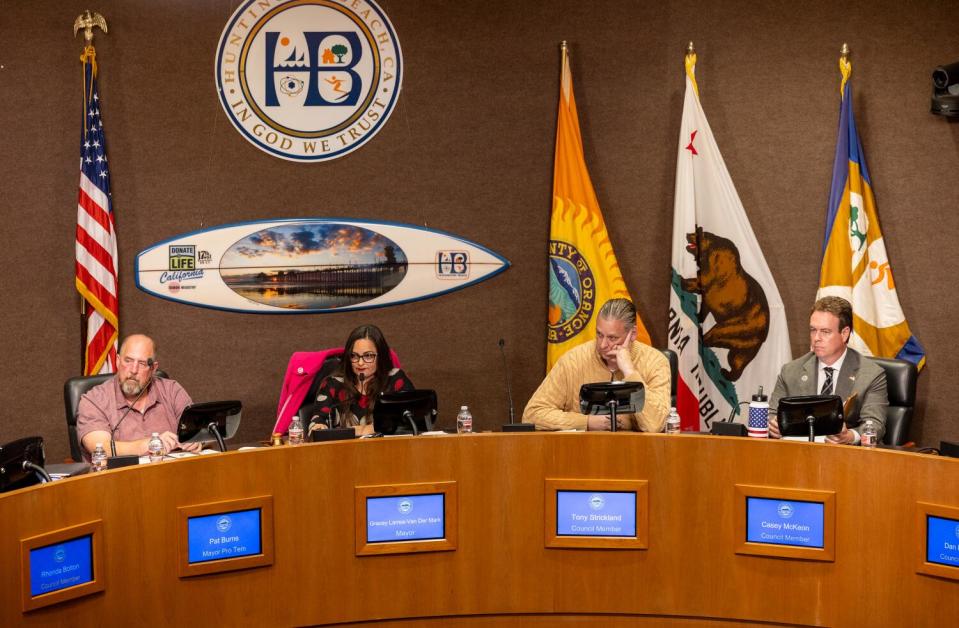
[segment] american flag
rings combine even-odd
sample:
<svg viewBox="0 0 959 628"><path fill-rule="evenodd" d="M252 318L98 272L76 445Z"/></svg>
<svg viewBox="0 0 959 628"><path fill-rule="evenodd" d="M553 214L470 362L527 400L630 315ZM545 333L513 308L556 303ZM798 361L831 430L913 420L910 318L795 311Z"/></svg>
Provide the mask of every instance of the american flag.
<svg viewBox="0 0 959 628"><path fill-rule="evenodd" d="M117 363L118 317L117 247L102 119L100 114L101 102L98 94L95 52L92 46L88 46L81 58L84 68L84 116L81 140L81 152L76 239L76 286L85 303L86 336L84 350L84 375L115 372Z"/></svg>
<svg viewBox="0 0 959 628"><path fill-rule="evenodd" d="M748 415L748 423L747 428L749 437L768 438L768 405L762 406L755 406L750 403Z"/></svg>

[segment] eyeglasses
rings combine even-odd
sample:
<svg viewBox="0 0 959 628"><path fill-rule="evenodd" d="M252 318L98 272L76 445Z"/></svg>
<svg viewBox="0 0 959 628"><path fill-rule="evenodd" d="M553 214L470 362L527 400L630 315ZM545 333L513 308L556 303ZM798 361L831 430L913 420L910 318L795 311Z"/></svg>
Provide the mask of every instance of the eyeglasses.
<svg viewBox="0 0 959 628"><path fill-rule="evenodd" d="M128 367L132 367L135 363L140 369L145 369L151 367L152 364L144 360L137 360L132 358L128 356L124 356L122 359L123 364Z"/></svg>
<svg viewBox="0 0 959 628"><path fill-rule="evenodd" d="M377 354L372 352L368 352L363 354L351 353L350 356L350 361L353 363L357 363L361 361L368 364L373 362L377 359Z"/></svg>

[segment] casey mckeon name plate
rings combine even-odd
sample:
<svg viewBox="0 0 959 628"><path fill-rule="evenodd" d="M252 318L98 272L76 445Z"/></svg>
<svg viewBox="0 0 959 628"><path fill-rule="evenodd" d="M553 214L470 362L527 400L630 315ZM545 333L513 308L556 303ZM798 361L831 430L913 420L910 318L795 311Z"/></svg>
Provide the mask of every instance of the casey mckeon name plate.
<svg viewBox="0 0 959 628"><path fill-rule="evenodd" d="M835 554L835 492L827 491L761 486L735 485L735 505L734 545L736 553L833 562Z"/></svg>
<svg viewBox="0 0 959 628"><path fill-rule="evenodd" d="M545 479L544 525L545 546L551 548L648 549L648 482L643 480L569 479Z"/></svg>

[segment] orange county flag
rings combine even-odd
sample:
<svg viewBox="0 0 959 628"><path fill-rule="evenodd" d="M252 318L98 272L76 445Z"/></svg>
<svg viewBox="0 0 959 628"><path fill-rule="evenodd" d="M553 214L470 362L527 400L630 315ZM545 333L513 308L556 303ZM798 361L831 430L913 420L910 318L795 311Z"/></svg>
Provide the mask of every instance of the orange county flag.
<svg viewBox="0 0 959 628"><path fill-rule="evenodd" d="M899 301L879 222L871 181L854 119L850 78L852 67L847 57L840 58L840 69L842 73L840 119L832 182L827 214L818 297L839 296L851 302L854 314L853 329L849 344L861 354L905 359L922 368L925 362L925 350L910 330Z"/></svg>
<svg viewBox="0 0 959 628"><path fill-rule="evenodd" d="M554 164L553 201L550 228L549 255L549 294L547 364L548 371L566 351L595 337L595 315L604 302L612 298L631 298L619 268L585 162L567 50L565 42L562 48L562 66ZM637 341L649 343L649 336L641 320L637 320Z"/></svg>
<svg viewBox="0 0 959 628"><path fill-rule="evenodd" d="M686 87L677 157L672 244L672 274L668 320L668 347L679 355L677 405L683 430L708 430L714 422L741 413L740 403L747 401L763 386L767 396L771 393L781 366L792 358L783 303L702 109L694 74L696 55L690 51L686 58Z"/></svg>

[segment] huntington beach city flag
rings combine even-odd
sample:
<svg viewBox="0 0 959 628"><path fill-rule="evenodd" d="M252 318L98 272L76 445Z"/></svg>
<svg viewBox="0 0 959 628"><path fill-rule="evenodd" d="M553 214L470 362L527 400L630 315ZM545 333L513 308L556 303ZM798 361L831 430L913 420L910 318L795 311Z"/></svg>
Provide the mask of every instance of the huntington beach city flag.
<svg viewBox="0 0 959 628"><path fill-rule="evenodd" d="M860 353L883 357L893 357L911 361L921 369L925 362L925 352L918 340L912 335L899 301L880 226L869 174L854 119L850 78L853 67L845 53L840 59L840 70L842 74L840 118L832 181L826 220L820 281L817 296L841 296L852 304L854 314L853 329L849 344Z"/></svg>
<svg viewBox="0 0 959 628"><path fill-rule="evenodd" d="M81 57L84 75L84 118L82 126L81 151L76 239L76 272L75 285L85 303L84 311L86 335L84 346L84 375L115 372L117 359L118 320L117 247L101 110L101 103L97 86L97 68L94 48L89 39Z"/></svg>
<svg viewBox="0 0 959 628"><path fill-rule="evenodd" d="M792 359L783 304L701 106L694 72L697 55L690 49L686 57L686 85L677 161L672 249L672 273L668 322L668 348L678 354L677 406L683 431L708 430L714 422L742 412L740 403L749 400L761 387L770 395L782 365Z"/></svg>
<svg viewBox="0 0 959 628"><path fill-rule="evenodd" d="M547 372L566 351L595 337L595 313L610 298L630 298L613 250L597 198L586 167L569 63L568 49L564 41L562 48L562 65L554 164L553 199L550 227L549 256L549 292L547 362ZM637 316L637 341L649 343L649 334Z"/></svg>

